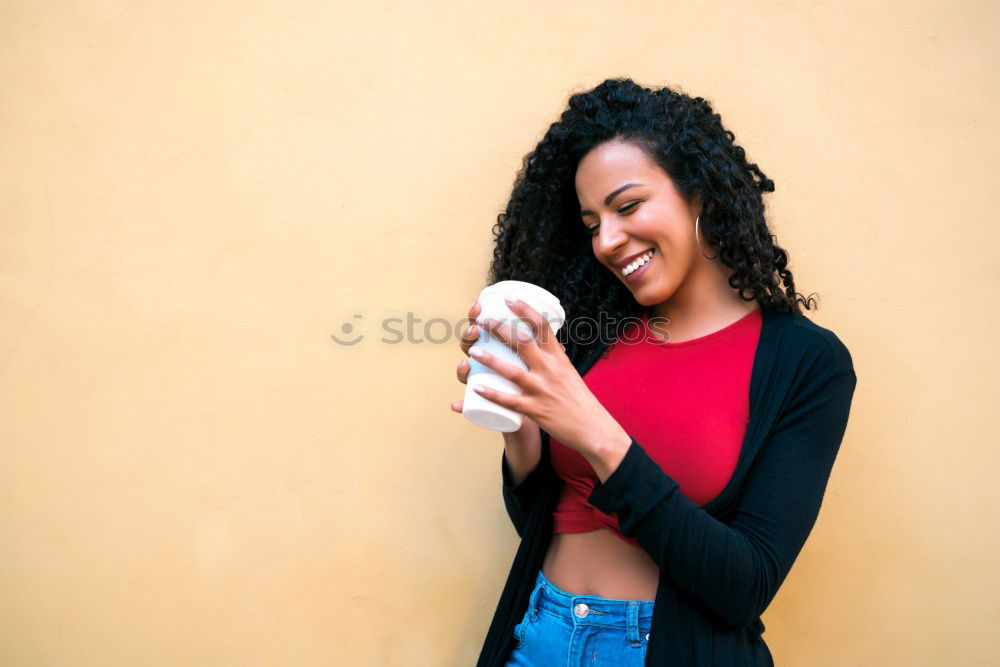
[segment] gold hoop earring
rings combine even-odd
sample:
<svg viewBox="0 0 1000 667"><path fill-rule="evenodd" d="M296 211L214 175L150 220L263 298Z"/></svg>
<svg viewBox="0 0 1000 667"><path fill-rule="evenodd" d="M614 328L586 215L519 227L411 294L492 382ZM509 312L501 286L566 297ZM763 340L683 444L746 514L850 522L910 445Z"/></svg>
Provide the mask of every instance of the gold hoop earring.
<svg viewBox="0 0 1000 667"><path fill-rule="evenodd" d="M700 250L701 244L699 236L699 228L700 214L696 217L695 229L696 241ZM703 256L707 259L714 259L718 257L718 252L715 256L710 257L706 255L702 252Z"/></svg>

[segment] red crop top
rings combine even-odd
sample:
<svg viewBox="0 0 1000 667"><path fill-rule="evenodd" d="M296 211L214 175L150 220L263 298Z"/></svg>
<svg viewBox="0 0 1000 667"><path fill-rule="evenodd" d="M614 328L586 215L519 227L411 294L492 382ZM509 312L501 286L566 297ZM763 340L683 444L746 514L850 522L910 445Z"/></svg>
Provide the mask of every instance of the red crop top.
<svg viewBox="0 0 1000 667"><path fill-rule="evenodd" d="M594 364L583 378L587 386L615 419L679 485L680 492L703 507L723 490L735 469L749 418L749 383L762 321L760 307L718 331L696 339L674 343L665 342L649 329L647 314L642 316L641 324L629 326L608 353ZM550 456L555 471L565 481L554 515L554 533L579 533L606 527L623 540L637 547L639 543L620 534L615 514L605 514L586 501L598 480L595 471L581 454L550 437Z"/></svg>

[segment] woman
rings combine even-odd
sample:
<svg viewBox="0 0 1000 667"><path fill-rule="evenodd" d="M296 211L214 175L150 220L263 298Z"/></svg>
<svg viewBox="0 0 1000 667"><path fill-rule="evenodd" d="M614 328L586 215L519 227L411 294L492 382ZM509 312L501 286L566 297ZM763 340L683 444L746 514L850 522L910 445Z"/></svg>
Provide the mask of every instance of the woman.
<svg viewBox="0 0 1000 667"><path fill-rule="evenodd" d="M536 310L518 301L509 307L533 329L527 338L498 321L477 323L519 352L530 371L486 355L477 358L522 388L522 397L485 388L481 395L526 416L519 431L505 434L501 470L506 509L521 541L479 659L478 665L773 665L759 618L776 593L814 525L846 425L856 381L851 355L836 335L803 316L787 258L765 222L763 196L775 186L745 154L707 102L667 88L652 90L627 79L609 79L590 91L571 96L568 107L525 160L505 212L499 215L489 283L512 278L538 284L559 297L568 318L556 337ZM471 324L460 344L466 355L480 332ZM458 379L466 383L470 364L461 360ZM474 323L481 309L474 302L468 315Z"/></svg>

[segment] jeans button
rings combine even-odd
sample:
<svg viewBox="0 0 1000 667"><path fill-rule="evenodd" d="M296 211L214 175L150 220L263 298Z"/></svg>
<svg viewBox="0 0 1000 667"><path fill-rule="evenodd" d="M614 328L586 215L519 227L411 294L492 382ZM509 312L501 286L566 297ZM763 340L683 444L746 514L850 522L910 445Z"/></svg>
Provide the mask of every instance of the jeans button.
<svg viewBox="0 0 1000 667"><path fill-rule="evenodd" d="M574 608L574 613L577 617L582 618L586 617L589 613L589 608L587 604L583 603L577 603Z"/></svg>

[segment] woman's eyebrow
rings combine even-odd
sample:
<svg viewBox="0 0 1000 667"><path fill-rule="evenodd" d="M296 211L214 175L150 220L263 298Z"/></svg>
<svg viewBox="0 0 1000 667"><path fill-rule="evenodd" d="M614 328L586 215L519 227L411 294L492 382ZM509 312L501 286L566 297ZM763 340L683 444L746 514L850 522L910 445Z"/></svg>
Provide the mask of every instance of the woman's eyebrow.
<svg viewBox="0 0 1000 667"><path fill-rule="evenodd" d="M604 201L605 206L609 205L616 195L629 188L644 185L640 183L628 183L616 189L607 196ZM581 210L581 215L594 214L594 212L589 210L583 209L585 210Z"/></svg>

